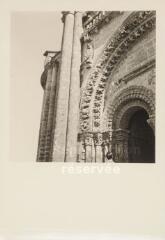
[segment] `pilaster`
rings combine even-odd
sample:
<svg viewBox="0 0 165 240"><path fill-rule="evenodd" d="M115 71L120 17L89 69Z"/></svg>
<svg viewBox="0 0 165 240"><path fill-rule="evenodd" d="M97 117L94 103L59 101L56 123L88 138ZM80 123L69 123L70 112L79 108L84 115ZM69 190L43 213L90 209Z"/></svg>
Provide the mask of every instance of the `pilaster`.
<svg viewBox="0 0 165 240"><path fill-rule="evenodd" d="M71 72L70 88L69 95L69 104L68 109L69 107L68 118L67 134L66 151L66 159L64 159L68 162L76 162L77 160L77 138L78 134L79 118L79 111L80 91L80 74L81 54L81 44L80 39L82 31L82 13L80 12L75 12L74 24L73 39L72 57Z"/></svg>
<svg viewBox="0 0 165 240"><path fill-rule="evenodd" d="M37 161L49 161L49 153L48 153L46 148L47 148L46 144L47 132L47 123L48 119L49 105L50 92L51 88L52 78L52 69L50 65L49 68L47 70L47 75L46 84L44 92L44 96L42 110L41 119L40 130L39 137L38 150L37 157Z"/></svg>
<svg viewBox="0 0 165 240"><path fill-rule="evenodd" d="M63 162L65 159L66 136L67 129L68 111L69 90L70 82L70 77L71 61L72 53L73 35L74 17L74 13L72 12L63 12L63 17L64 25L63 36L61 54L61 60L60 73L59 86L57 103L56 118L56 122L54 140L53 161L58 161Z"/></svg>

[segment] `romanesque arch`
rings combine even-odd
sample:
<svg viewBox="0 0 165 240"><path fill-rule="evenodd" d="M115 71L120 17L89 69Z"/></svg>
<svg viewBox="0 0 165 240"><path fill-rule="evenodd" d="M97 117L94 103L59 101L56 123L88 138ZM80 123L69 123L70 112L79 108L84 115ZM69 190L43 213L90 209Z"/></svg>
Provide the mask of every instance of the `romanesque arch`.
<svg viewBox="0 0 165 240"><path fill-rule="evenodd" d="M104 94L107 82L120 60L123 54L128 51L131 46L141 37L147 32L152 30L155 24L155 11L146 11L144 12L135 12L129 16L127 20L123 24L120 29L116 32L104 49L102 54L93 68L89 76L85 86L82 89L81 95L80 112L80 128L82 132L95 131L100 131L101 117L103 111L104 99Z"/></svg>
<svg viewBox="0 0 165 240"><path fill-rule="evenodd" d="M150 154L146 151L152 151L153 147L154 135L154 118L155 114L154 99L154 93L146 88L142 86L132 86L125 89L115 96L110 103L107 109L106 117L105 122L108 122L108 126L110 131L112 131L112 149L114 161L119 162L126 162L133 161L129 158L134 158L138 163L139 161L146 162L154 162L154 156L144 156L140 153L135 153L140 155L137 157L131 153L132 155L129 156L130 151L129 146L129 139L132 133L132 130L130 124L133 118L134 118L136 122L136 115L141 120L137 122L142 122L141 126L136 123L136 127L140 127L139 128L141 132L142 127L144 128L142 141L146 140L148 145L151 137L152 136L153 140L152 141L152 147L145 151L145 155ZM140 147L143 143L138 141L139 136L137 136L136 143L137 146L133 146L131 150L132 152L139 148L138 151L141 151ZM145 136L144 132L147 131L146 136ZM136 136L135 132L132 134ZM152 158L150 161L149 157ZM140 159L136 159L139 157Z"/></svg>

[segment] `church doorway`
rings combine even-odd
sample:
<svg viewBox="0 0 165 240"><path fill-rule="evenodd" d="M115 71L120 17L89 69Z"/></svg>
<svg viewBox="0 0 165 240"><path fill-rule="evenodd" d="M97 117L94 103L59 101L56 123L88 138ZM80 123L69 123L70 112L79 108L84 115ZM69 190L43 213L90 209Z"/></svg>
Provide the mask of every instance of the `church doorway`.
<svg viewBox="0 0 165 240"><path fill-rule="evenodd" d="M108 122L109 128L112 132L111 145L111 149L113 157L113 161L116 162L144 163L155 163L155 131L154 133L155 125L155 116L154 95L152 91L148 90L145 87L131 86L123 90L120 94L116 95L114 99L113 98L105 111L105 118Z"/></svg>
<svg viewBox="0 0 165 240"><path fill-rule="evenodd" d="M123 107L118 109L114 117L114 125L112 137L112 142L113 160L116 162L144 163L155 163L155 137L153 128L151 127L149 114L144 107L136 105L136 103L132 105L129 103Z"/></svg>
<svg viewBox="0 0 165 240"><path fill-rule="evenodd" d="M149 118L147 113L144 109L140 109L133 114L130 119L128 125L129 134L128 135L128 161L134 163L154 163L155 161L155 140L154 133L152 129L148 123L147 120Z"/></svg>

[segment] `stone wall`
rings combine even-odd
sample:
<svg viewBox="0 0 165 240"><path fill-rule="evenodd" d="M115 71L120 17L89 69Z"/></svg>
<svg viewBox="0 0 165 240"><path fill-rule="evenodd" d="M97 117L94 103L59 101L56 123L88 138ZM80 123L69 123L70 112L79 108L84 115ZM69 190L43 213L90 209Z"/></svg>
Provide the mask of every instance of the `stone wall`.
<svg viewBox="0 0 165 240"><path fill-rule="evenodd" d="M128 139L128 132L125 128L127 120L128 122L131 115L139 109L144 109L149 117L148 122L154 130L155 102L154 104L155 88L155 34L155 11L142 12L127 12L118 14L112 21L107 22L99 29L91 35L87 36L87 41L84 42L83 49L85 55L85 44L90 43L93 48L93 53L90 64L87 68L83 65L81 73L83 78L82 81L80 105L80 140L79 146L81 150L79 156L83 153L83 161L103 161L107 161L106 154L108 154L114 149L115 154L114 159L117 161L128 161L127 143ZM100 136L100 150L95 143L94 136L95 134ZM103 139L105 133L108 137L105 142ZM120 124L120 120L123 121L123 126ZM99 158L95 157L100 154Z"/></svg>
<svg viewBox="0 0 165 240"><path fill-rule="evenodd" d="M127 127L130 118L137 110L141 109L145 110L148 117L148 122L154 132L155 106L155 34L155 22L156 16L154 11L116 12L92 12L90 17L84 22L84 16L90 12L83 12L83 28L82 25L82 12L63 12L64 30L60 61L54 57L46 63L44 72L41 78L41 84L44 89L44 96L40 130L38 153L37 161L56 161L100 162L105 162L112 158L112 151L114 151L114 160L128 162L128 139L129 135ZM60 63L60 70L57 69Z"/></svg>
<svg viewBox="0 0 165 240"><path fill-rule="evenodd" d="M127 87L131 85L145 86L146 87L155 91L155 57L156 41L156 37L155 28L154 30L148 33L142 38L134 45L132 47L122 58L119 64L115 68L113 73L108 82L106 90L105 99L106 101L109 97L113 97L112 96L115 91L120 91L123 87ZM140 71L136 74L137 70L143 67L142 71ZM132 77L131 75L130 73L132 73Z"/></svg>
<svg viewBox="0 0 165 240"><path fill-rule="evenodd" d="M48 161L52 161L53 143L55 127L56 106L57 102L57 97L59 82L59 65L60 57L59 53L55 54L54 52L54 55L46 62L44 71L41 77L41 84L44 90L44 94L42 110L41 117L40 128L38 144L37 161L45 162ZM49 53L48 52L48 57L46 54L46 61L49 57Z"/></svg>
<svg viewBox="0 0 165 240"><path fill-rule="evenodd" d="M91 62L92 60L90 67L83 66L83 74L82 78L83 78L82 82L86 79L91 70L92 66L94 66L101 53L107 42L113 35L121 25L124 21L131 13L130 11L125 11L127 12L117 12L111 16L111 14L110 13L110 17L105 19L105 20L101 25L101 27L98 27L97 30L91 33L89 33L89 36L91 39L90 45L92 46L92 50L90 50L93 51ZM82 63L87 51L87 47L88 41L82 41Z"/></svg>

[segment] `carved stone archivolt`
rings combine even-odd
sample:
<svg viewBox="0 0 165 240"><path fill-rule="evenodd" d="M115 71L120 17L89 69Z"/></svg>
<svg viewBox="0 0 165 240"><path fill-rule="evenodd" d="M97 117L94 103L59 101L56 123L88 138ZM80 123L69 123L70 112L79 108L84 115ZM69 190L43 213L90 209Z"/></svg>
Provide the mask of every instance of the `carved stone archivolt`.
<svg viewBox="0 0 165 240"><path fill-rule="evenodd" d="M83 21L84 32L82 36L82 40L85 41L86 37L87 36L98 32L102 25L108 23L115 17L123 13L122 11L101 11L91 12L89 11L84 14ZM84 20L85 19L87 20Z"/></svg>
<svg viewBox="0 0 165 240"><path fill-rule="evenodd" d="M155 99L153 91L146 88L142 86L131 86L129 87L128 87L118 94L117 93L115 97L109 105L107 109L104 111L107 111L106 115L108 119L105 119L105 122L107 122L110 129L119 129L117 128L127 129L127 125L131 116L132 116L134 112L141 108L142 109L143 109L147 112L149 117L155 115Z"/></svg>
<svg viewBox="0 0 165 240"><path fill-rule="evenodd" d="M116 95L111 101L107 109L105 109L106 113L105 123L108 123L108 127L112 132L112 146L113 160L116 162L126 162L129 160L128 155L128 150L129 124L130 120L134 113L139 110L144 109L148 115L148 119L147 121L152 128L154 133L154 122L155 110L154 95L153 91L146 88L142 86L131 86L126 88L121 92Z"/></svg>
<svg viewBox="0 0 165 240"><path fill-rule="evenodd" d="M147 32L152 30L155 26L155 11L138 11L140 12L135 12L129 16L118 31L114 35L104 49L102 56L98 60L95 65L86 82L86 86L82 90L81 96L80 113L80 125L82 131L91 131L91 119L93 119L93 126L95 131L98 131L100 128L100 122L102 105L104 100L104 95L106 84L110 75L111 75L113 71L119 62L124 53L126 53L131 46L141 37Z"/></svg>

